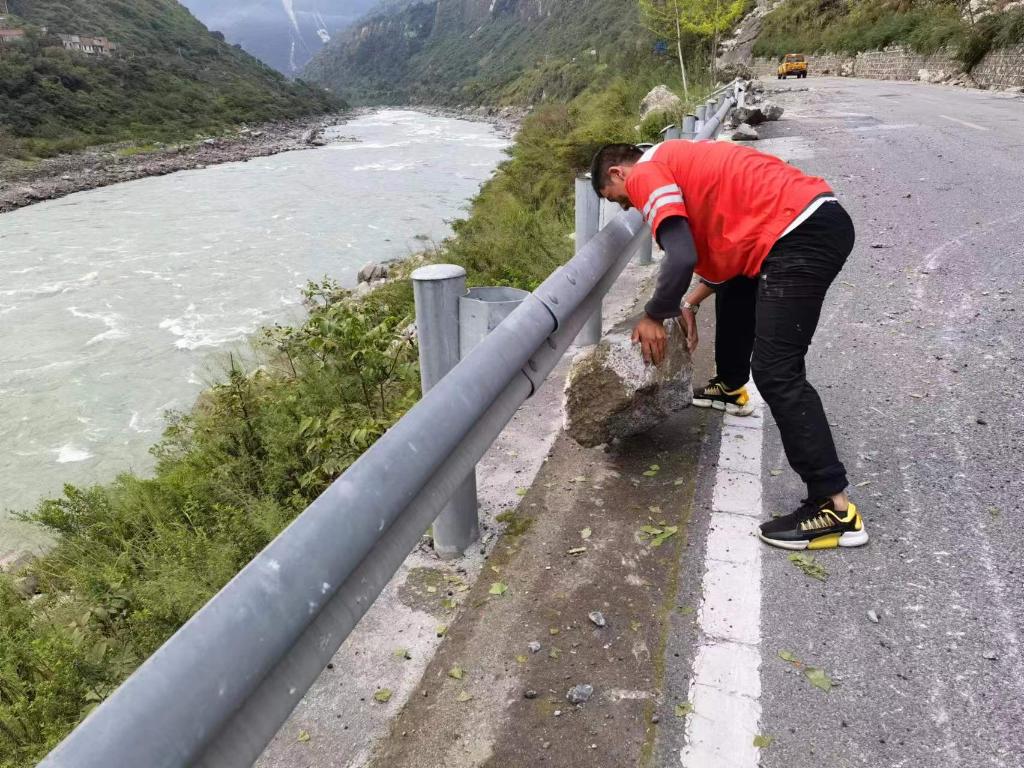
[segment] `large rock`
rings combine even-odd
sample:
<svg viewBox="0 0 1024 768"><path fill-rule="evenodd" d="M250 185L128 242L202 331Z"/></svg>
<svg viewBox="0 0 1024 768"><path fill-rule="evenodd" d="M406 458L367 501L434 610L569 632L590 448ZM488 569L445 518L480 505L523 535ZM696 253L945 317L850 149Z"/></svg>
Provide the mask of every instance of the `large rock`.
<svg viewBox="0 0 1024 768"><path fill-rule="evenodd" d="M766 101L760 108L767 121L775 121L780 119L784 112L784 109L776 103L770 101Z"/></svg>
<svg viewBox="0 0 1024 768"><path fill-rule="evenodd" d="M767 119L760 106L745 106L743 107L737 107L734 112L735 119L740 123L745 123L749 125L757 125L764 122Z"/></svg>
<svg viewBox="0 0 1024 768"><path fill-rule="evenodd" d="M387 265L373 262L370 262L362 267L358 273L357 278L357 283L371 283L378 280L388 279L389 273L389 269Z"/></svg>
<svg viewBox="0 0 1024 768"><path fill-rule="evenodd" d="M644 363L639 346L632 343L631 336L637 317L616 325L599 343L580 352L573 361L566 384L564 410L566 432L580 445L591 447L647 431L689 405L692 399L692 366L683 331L676 320L665 322L668 333L667 354L659 366L651 366Z"/></svg>
<svg viewBox="0 0 1024 768"><path fill-rule="evenodd" d="M644 121L650 114L663 113L681 114L683 110L683 104L681 99L664 85L658 85L649 92L642 100L640 106L640 119Z"/></svg>
<svg viewBox="0 0 1024 768"><path fill-rule="evenodd" d="M759 139L759 136L756 130L748 124L742 123L734 130L730 137L734 141L755 141Z"/></svg>

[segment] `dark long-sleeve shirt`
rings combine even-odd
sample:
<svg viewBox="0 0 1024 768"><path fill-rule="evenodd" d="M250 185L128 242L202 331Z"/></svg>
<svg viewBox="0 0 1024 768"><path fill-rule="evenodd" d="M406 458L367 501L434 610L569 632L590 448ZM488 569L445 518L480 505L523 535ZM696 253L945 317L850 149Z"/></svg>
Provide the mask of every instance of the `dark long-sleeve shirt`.
<svg viewBox="0 0 1024 768"><path fill-rule="evenodd" d="M683 296L689 287L697 260L697 252L687 219L681 216L672 216L661 223L657 232L659 244L665 253L660 268L653 296L645 307L646 314L654 319L663 320L678 316Z"/></svg>

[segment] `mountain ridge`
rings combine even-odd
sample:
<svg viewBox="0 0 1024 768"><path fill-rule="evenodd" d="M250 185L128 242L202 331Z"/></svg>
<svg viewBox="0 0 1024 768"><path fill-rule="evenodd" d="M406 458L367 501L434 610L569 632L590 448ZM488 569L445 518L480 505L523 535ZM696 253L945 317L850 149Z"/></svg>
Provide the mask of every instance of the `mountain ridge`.
<svg viewBox="0 0 1024 768"><path fill-rule="evenodd" d="M303 72L304 77L356 103L529 104L570 98L583 90L608 64L654 44L650 34L643 28L635 2L625 0L423 0L371 13L355 24L317 54Z"/></svg>

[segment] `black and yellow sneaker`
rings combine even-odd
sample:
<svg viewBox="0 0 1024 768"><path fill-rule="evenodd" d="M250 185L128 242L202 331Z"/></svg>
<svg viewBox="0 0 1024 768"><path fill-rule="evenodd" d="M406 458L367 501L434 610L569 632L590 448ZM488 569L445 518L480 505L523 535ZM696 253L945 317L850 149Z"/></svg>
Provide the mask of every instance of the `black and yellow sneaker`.
<svg viewBox="0 0 1024 768"><path fill-rule="evenodd" d="M739 416L746 416L751 414L754 410L745 386L730 391L719 377L714 377L704 387L694 390L692 404L697 407L712 408L731 414Z"/></svg>
<svg viewBox="0 0 1024 768"><path fill-rule="evenodd" d="M855 504L850 502L847 510L840 512L834 511L831 499L815 502L805 500L799 509L785 516L768 521L760 525L759 538L769 545L793 550L818 549L861 546L868 542L868 535Z"/></svg>

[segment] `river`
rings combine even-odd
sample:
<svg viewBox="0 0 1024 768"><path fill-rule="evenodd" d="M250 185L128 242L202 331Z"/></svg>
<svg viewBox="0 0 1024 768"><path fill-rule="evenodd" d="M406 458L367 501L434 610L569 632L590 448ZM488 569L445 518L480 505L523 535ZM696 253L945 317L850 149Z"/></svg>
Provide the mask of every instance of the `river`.
<svg viewBox="0 0 1024 768"><path fill-rule="evenodd" d="M116 185L40 204L0 216L0 510L0 555L44 542L41 532L10 518L11 511L28 508L66 483L84 484L108 480L121 471L147 472L152 465L147 449L160 438L167 411L188 409L200 390L218 376L228 352L265 324L301 318L300 290L307 280L329 276L351 287L362 264L405 257L450 234L449 220L463 216L468 202L502 159L508 143L491 125L400 110L382 110L330 130L358 140Z"/></svg>

